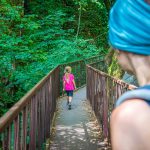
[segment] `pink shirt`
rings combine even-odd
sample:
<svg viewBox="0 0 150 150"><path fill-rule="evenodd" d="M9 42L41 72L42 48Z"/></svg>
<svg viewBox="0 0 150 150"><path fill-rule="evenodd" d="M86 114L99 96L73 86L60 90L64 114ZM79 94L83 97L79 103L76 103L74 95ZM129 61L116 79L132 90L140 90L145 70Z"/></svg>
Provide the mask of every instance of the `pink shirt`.
<svg viewBox="0 0 150 150"><path fill-rule="evenodd" d="M63 80L65 83L65 88L64 86L65 90L66 90L70 91L68 90L74 90L75 89L74 86L73 82L74 78L74 75L73 74L69 74L69 78L67 79L65 75L63 76Z"/></svg>

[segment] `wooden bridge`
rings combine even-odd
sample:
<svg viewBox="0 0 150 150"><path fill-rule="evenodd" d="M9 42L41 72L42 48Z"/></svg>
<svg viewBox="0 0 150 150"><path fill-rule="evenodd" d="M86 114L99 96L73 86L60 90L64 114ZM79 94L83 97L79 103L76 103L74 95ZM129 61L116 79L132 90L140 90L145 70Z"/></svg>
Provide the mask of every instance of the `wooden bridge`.
<svg viewBox="0 0 150 150"><path fill-rule="evenodd" d="M50 147L50 137L52 133L52 124L55 117L56 108L58 100L62 95L62 79L64 67L69 64L72 68L72 71L75 76L76 83L78 88L86 86L86 98L89 102L93 112L97 119L100 128L102 132L100 136L101 140L108 139L108 144L110 147L110 130L109 126L110 118L111 113L114 107L115 102L121 94L128 90L132 89L135 87L120 80L114 78L110 76L105 73L107 67L101 56L97 56L89 59L79 61L60 65L55 68L36 85L3 116L0 119L0 150L40 150L49 149L58 150L85 149L94 150L88 146L84 147L82 146L77 148L76 145L73 149L73 145L67 148L63 147ZM84 93L80 92L80 96ZM93 149L98 149L98 146ZM78 112L78 117L80 114Z"/></svg>

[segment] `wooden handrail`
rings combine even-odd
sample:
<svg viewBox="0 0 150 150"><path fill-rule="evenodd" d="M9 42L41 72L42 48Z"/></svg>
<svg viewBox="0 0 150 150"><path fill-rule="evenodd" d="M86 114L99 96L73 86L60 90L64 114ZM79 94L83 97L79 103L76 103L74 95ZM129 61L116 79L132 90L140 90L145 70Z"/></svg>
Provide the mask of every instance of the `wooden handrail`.
<svg viewBox="0 0 150 150"><path fill-rule="evenodd" d="M59 66L58 66L52 70L43 78L24 96L13 106L0 118L0 133L4 131L3 130L9 125L9 123L13 121L14 119L23 108L24 107L25 107L27 103L31 100L31 98L35 95L36 91L38 91L43 85L49 77L54 71L56 68L57 70Z"/></svg>
<svg viewBox="0 0 150 150"><path fill-rule="evenodd" d="M13 106L9 109L9 111L0 118L0 146L2 145L3 149L8 149L11 147L14 149L37 149L35 148L41 149L41 148L44 142L45 143L47 138L49 138L50 134L50 128L51 124L56 108L56 101L59 96L60 96L62 87L62 78L63 74L64 66L69 65L73 66L73 72L75 75L76 83L77 87L80 87L86 83L86 66L85 68L86 63L89 63L101 60L101 55L98 56L95 56L91 58L83 60L81 60L67 64L62 64L58 66L51 71L36 84L32 89Z"/></svg>
<svg viewBox="0 0 150 150"><path fill-rule="evenodd" d="M94 112L101 126L104 140L106 138L107 138L109 143L110 143L110 126L109 128L110 122L110 116L113 109L114 109L116 100L126 91L128 90L132 90L138 87L135 86L127 83L121 80L111 76L89 65L86 65L87 77L87 81L86 79L87 85L87 98L90 102Z"/></svg>
<svg viewBox="0 0 150 150"><path fill-rule="evenodd" d="M89 65L85 65L89 68L90 68L96 72L102 75L103 76L108 77L112 79L117 83L121 85L127 85L129 90L131 90L137 88L135 85L129 84L122 80L111 76L106 73L99 70Z"/></svg>

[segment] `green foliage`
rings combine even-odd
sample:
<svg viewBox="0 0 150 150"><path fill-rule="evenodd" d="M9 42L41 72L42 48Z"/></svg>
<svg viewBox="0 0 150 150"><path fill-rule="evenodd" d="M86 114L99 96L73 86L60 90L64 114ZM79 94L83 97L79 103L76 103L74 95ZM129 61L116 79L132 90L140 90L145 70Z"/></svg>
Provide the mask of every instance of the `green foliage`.
<svg viewBox="0 0 150 150"><path fill-rule="evenodd" d="M119 65L117 61L117 57L114 53L112 60L112 61L109 67L108 68L108 74L117 78L122 78L124 73L124 72Z"/></svg>
<svg viewBox="0 0 150 150"><path fill-rule="evenodd" d="M106 50L109 46L108 45L107 39L108 23L108 13L103 0L76 0L75 2L77 9L74 13L75 15L76 13L76 17L78 17L80 9L81 9L81 20L80 31L80 35L84 36L84 38L93 38L97 47L105 47Z"/></svg>
<svg viewBox="0 0 150 150"><path fill-rule="evenodd" d="M1 65L0 74L0 115L4 113L41 79L44 76L54 67L61 63L70 62L81 59L86 58L102 53L107 53L106 48L107 50L108 45L106 41L107 33L107 18L108 18L104 4L102 1L92 0L75 0L73 1L69 0L64 1L54 0L46 1L39 0L33 1L28 4L28 10L22 6L22 0L18 3L11 2L5 0L1 0L0 15L0 36L1 34L0 43L0 67ZM78 37L76 40L76 36L78 24L79 6L81 6L81 23ZM24 14L24 11L28 12L28 14Z"/></svg>

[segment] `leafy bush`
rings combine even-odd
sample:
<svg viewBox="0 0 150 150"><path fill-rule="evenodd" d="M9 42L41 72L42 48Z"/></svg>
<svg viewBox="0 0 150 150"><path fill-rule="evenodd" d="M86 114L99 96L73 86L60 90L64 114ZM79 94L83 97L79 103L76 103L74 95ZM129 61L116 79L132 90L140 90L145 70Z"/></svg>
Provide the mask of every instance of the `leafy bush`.
<svg viewBox="0 0 150 150"><path fill-rule="evenodd" d="M78 11L79 1L66 1L65 4L59 1L50 0L50 1L47 0L42 2L39 0L30 2L29 6L27 11L22 5L22 1L17 3L4 0L2 0L0 10L0 27L1 25L0 33L1 37L0 40L0 67L1 65L0 74L0 116L4 113L15 103L29 90L44 76L54 67L61 63L70 62L77 60L86 58L102 53L108 53L105 49L107 44L103 42L106 36L102 39L96 37L102 32L107 30L106 22L107 20L107 15L102 16L100 15L105 13L106 9L99 2L95 7L95 3L86 1L81 1L82 6L83 16L81 16L82 21L80 29L80 33L77 39L76 35L78 23ZM94 17L99 18L100 16L100 20L94 20ZM101 14L99 14L99 9L101 10ZM88 13L88 8L91 8L89 12ZM92 11L91 15L88 14Z"/></svg>

